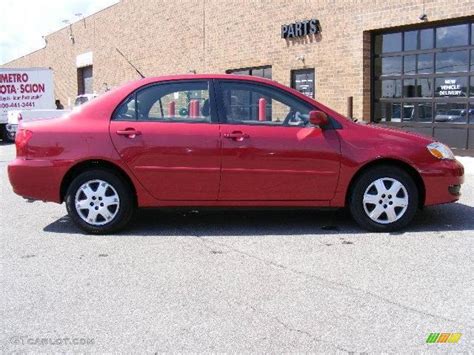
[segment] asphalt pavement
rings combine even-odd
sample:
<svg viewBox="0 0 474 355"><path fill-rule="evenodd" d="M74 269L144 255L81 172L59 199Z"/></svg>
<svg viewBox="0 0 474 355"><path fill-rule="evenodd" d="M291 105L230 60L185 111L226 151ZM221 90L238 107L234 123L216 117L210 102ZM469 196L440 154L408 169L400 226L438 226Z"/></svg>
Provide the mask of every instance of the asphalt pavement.
<svg viewBox="0 0 474 355"><path fill-rule="evenodd" d="M467 172L462 197L458 203L423 209L406 230L396 233L368 233L358 227L345 211L292 210L268 211L204 210L200 211L152 210L141 211L131 227L121 234L110 236L83 235L67 217L64 205L38 202L29 203L13 193L7 179L6 166L14 156L14 146L0 144L0 353L105 352L151 353L158 352L357 352L470 352L474 346L474 158L462 158ZM426 344L429 333L462 333L459 343Z"/></svg>

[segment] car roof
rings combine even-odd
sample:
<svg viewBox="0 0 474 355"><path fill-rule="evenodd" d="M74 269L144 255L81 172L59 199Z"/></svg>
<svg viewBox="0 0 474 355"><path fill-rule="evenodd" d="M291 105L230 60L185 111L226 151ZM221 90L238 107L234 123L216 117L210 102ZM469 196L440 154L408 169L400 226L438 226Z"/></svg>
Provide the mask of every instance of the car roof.
<svg viewBox="0 0 474 355"><path fill-rule="evenodd" d="M168 81L198 80L211 80L213 79L226 80L261 83L273 86L285 91L290 92L295 95L306 101L316 101L304 95L296 90L283 85L273 80L256 76L231 74L181 74L177 75L171 75L148 77L127 83L120 87L123 91L131 91L150 84Z"/></svg>
<svg viewBox="0 0 474 355"><path fill-rule="evenodd" d="M207 80L216 79L227 80L246 81L250 81L268 83L275 85L280 86L277 82L272 80L255 76L246 75L226 74L178 74L176 75L169 75L148 77L134 81L133 83L140 84L136 86L140 86L155 82L181 80L194 80L198 79Z"/></svg>
<svg viewBox="0 0 474 355"><path fill-rule="evenodd" d="M143 87L151 84L169 81L196 80L210 80L214 79L261 83L273 86L289 93L313 105L315 104L320 109L324 110L332 116L343 117L343 116L320 102L301 93L296 90L272 80L255 76L231 74L182 74L178 75L169 75L148 77L126 83L104 94L93 100L91 100L82 108L85 110L90 110L91 114L95 110L97 106L104 105L108 107L108 110L113 111L117 104L128 96L131 92Z"/></svg>
<svg viewBox="0 0 474 355"><path fill-rule="evenodd" d="M246 75L226 74L180 74L176 75L170 75L146 77L141 79L129 81L108 92L112 94L122 95L121 94L133 91L139 88L150 84L168 81L197 80L205 80L220 79L240 81L249 81L265 83L276 86L284 90L288 90L289 88L269 79Z"/></svg>

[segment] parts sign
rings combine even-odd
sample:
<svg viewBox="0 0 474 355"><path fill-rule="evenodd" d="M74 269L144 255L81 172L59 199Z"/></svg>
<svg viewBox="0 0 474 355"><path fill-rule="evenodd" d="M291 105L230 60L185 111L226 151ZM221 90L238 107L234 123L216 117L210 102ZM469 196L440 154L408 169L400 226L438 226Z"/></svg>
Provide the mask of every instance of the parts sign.
<svg viewBox="0 0 474 355"><path fill-rule="evenodd" d="M307 36L315 35L321 32L322 30L319 20L315 19L308 20L300 21L294 23L286 24L281 26L281 38L285 39L289 39Z"/></svg>

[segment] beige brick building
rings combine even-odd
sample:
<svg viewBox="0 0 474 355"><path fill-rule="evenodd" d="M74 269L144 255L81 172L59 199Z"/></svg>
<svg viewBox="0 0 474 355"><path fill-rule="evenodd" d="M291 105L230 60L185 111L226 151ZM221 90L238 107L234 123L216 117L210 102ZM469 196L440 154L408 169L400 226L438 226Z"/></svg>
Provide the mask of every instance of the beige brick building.
<svg viewBox="0 0 474 355"><path fill-rule="evenodd" d="M44 48L5 64L9 67L51 67L54 71L56 96L66 103L73 101L77 94L89 90L97 92L140 77L131 65L118 53L117 48L146 76L195 71L199 73L222 73L233 70L244 69L255 75L261 67L267 68L273 80L305 90L317 99L343 113L347 112L348 98L353 97L353 116L360 119L382 121L436 136L459 148L474 148L474 1L470 0L273 0L123 0L114 5L47 36ZM282 25L317 18L322 30L316 35L300 35L290 39L282 39ZM452 83L462 94L451 95L439 88ZM460 110L459 119L441 119L451 110ZM421 70L423 60L431 56L433 69ZM88 75L82 67L92 67L92 78L84 84L83 76ZM405 71L414 62L414 72ZM453 61L459 65L446 69ZM473 111L469 121L470 103ZM455 53L450 57L440 53Z"/></svg>

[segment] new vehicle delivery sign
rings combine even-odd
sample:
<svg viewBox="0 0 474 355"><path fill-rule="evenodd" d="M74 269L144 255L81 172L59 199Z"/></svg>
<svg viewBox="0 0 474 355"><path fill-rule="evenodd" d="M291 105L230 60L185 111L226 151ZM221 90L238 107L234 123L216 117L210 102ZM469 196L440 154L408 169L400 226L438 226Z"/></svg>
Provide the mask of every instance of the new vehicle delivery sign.
<svg viewBox="0 0 474 355"><path fill-rule="evenodd" d="M52 109L54 108L54 97L53 74L51 69L37 68L26 69L6 68L0 68L0 122L5 122L7 119L7 111L12 110Z"/></svg>

